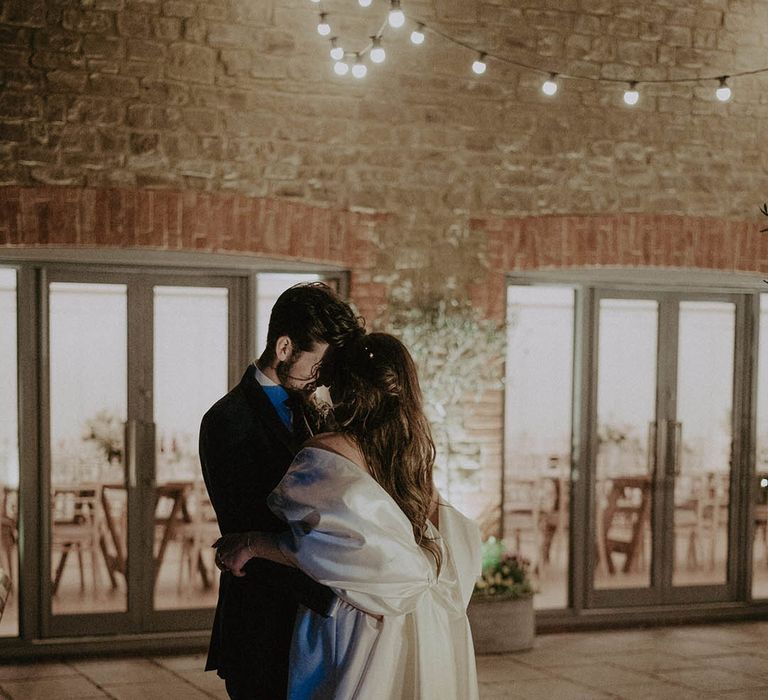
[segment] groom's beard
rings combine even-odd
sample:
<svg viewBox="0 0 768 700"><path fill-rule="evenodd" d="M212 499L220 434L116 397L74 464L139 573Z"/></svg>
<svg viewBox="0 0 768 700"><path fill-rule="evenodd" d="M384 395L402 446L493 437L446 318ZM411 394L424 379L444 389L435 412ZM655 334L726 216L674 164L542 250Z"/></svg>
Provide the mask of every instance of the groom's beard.
<svg viewBox="0 0 768 700"><path fill-rule="evenodd" d="M308 401L309 397L317 390L317 380L314 380L300 386L295 383L291 375L291 371L296 363L292 353L286 361L278 361L275 370L281 385L290 393L301 398L303 402Z"/></svg>

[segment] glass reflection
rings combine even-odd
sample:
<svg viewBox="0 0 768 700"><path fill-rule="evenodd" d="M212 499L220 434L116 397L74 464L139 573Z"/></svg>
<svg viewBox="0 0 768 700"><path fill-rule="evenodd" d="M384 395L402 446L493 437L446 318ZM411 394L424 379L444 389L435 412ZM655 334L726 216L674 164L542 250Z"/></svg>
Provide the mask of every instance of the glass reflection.
<svg viewBox="0 0 768 700"><path fill-rule="evenodd" d="M652 300L601 299L599 311L599 328L597 396L598 445L594 502L596 545L594 585L595 589L637 588L650 586L651 560L651 505L656 400L658 304Z"/></svg>
<svg viewBox="0 0 768 700"><path fill-rule="evenodd" d="M123 438L127 409L127 297L125 285L64 283L51 283L49 291L50 331L51 539L52 610L54 614L125 611L127 604L124 560L119 564L127 526L124 496Z"/></svg>
<svg viewBox="0 0 768 700"><path fill-rule="evenodd" d="M768 598L768 294L760 294L759 346L757 383L757 416L756 473L753 486L754 502L754 525L752 591L752 598Z"/></svg>
<svg viewBox="0 0 768 700"><path fill-rule="evenodd" d="M566 607L569 558L568 542L570 481L574 292L571 288L538 286L511 286L508 290L508 338L506 390L506 442L503 518L503 534L507 546L530 561L538 583L534 604L537 609Z"/></svg>
<svg viewBox="0 0 768 700"><path fill-rule="evenodd" d="M675 556L673 574L674 586L725 583L727 574L729 493L732 435L732 404L734 357L735 307L732 303L709 302L680 302L679 327L675 485L674 496Z"/></svg>
<svg viewBox="0 0 768 700"><path fill-rule="evenodd" d="M19 473L18 428L17 345L17 278L15 269L0 268L0 357L4 358L0 365L0 386L4 387L0 394L0 567L10 579L10 589L0 621L0 637L18 636L18 600L19 578L18 545L18 495Z"/></svg>
<svg viewBox="0 0 768 700"><path fill-rule="evenodd" d="M216 518L203 482L197 448L197 438L201 418L205 411L228 390L228 289L217 288L155 286L154 291L154 412L156 427L156 487L155 546L156 574L154 604L156 609L212 607L216 604L218 575L214 565L211 545L219 535Z"/></svg>

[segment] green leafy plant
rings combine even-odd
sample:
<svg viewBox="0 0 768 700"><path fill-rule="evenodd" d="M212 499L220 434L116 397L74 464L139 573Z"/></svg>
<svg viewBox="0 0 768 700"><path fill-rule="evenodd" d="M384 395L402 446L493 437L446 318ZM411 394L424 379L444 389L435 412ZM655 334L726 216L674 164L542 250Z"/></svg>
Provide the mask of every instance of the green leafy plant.
<svg viewBox="0 0 768 700"><path fill-rule="evenodd" d="M491 536L482 544L482 574L475 584L473 598L498 600L528 598L535 593L529 576L530 562L516 554L509 553L503 542Z"/></svg>
<svg viewBox="0 0 768 700"><path fill-rule="evenodd" d="M487 318L467 300L428 299L418 303L412 300L395 299L390 306L383 330L398 336L408 348L417 366L427 415L431 423L438 456L437 466L438 484L443 494L450 499L453 483L469 484L481 465L479 444L466 439L463 423L467 402L474 398L479 399L489 390L501 388L505 345L504 324L497 320Z"/></svg>
<svg viewBox="0 0 768 700"><path fill-rule="evenodd" d="M391 307L386 330L400 337L411 353L419 369L419 379L432 422L441 422L450 417L451 409L461 402L468 394L501 387L501 369L504 358L505 341L503 324L492 319L484 318L479 310L467 302L440 299L426 302L422 305L395 303Z"/></svg>
<svg viewBox="0 0 768 700"><path fill-rule="evenodd" d="M116 413L107 409L102 409L84 423L82 436L83 440L93 442L102 450L107 461L122 460L124 425Z"/></svg>

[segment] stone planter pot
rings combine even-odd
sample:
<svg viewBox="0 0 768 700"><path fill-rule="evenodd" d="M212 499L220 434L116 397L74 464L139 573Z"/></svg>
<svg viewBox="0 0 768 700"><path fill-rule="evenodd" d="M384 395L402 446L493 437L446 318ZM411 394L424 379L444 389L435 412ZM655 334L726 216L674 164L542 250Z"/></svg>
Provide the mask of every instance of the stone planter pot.
<svg viewBox="0 0 768 700"><path fill-rule="evenodd" d="M533 603L533 596L524 598L501 600L473 598L468 608L468 615L473 637L476 654L515 652L529 649L533 646L535 627Z"/></svg>

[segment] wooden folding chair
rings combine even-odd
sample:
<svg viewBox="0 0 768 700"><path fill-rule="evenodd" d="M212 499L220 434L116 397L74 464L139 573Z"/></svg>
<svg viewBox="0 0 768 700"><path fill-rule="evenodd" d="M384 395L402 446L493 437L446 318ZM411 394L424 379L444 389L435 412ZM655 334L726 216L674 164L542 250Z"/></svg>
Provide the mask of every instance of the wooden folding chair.
<svg viewBox="0 0 768 700"><path fill-rule="evenodd" d="M12 588L12 582L10 577L2 567L0 567L0 619L1 621L4 609Z"/></svg>

